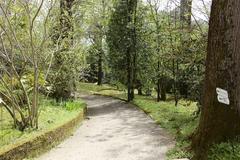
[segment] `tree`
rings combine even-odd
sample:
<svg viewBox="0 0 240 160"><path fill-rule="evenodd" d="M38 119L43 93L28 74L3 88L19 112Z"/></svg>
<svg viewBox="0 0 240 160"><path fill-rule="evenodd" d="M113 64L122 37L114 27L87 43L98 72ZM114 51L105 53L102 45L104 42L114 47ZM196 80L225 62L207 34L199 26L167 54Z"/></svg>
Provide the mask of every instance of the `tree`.
<svg viewBox="0 0 240 160"><path fill-rule="evenodd" d="M38 128L39 106L39 91L41 87L44 87L45 83L44 74L45 76L44 68L41 63L44 56L44 58L49 55L46 49L48 38L47 26L49 15L52 8L52 0L49 4L50 7L43 9L44 4L44 0L36 2L30 2L10 1L6 3L0 1L0 33L1 31L0 40L0 60L1 64L0 69L0 102L5 108L13 119L14 126L21 131L24 131L27 127Z"/></svg>
<svg viewBox="0 0 240 160"><path fill-rule="evenodd" d="M152 37L153 31L152 33L153 27L154 26L149 25L151 22L149 16L149 8L143 3L139 2L138 4L136 26L136 35L137 39L136 44L136 54L137 52L136 61L136 67L135 71L136 76L136 80L134 85L137 90L139 95L143 95L147 90L149 92L150 89L154 87L155 80L156 76L156 53L155 45L156 39L154 35Z"/></svg>
<svg viewBox="0 0 240 160"><path fill-rule="evenodd" d="M87 26L87 33L88 37L85 37L91 42L90 51L91 51L89 55L90 59L95 61L89 61L89 62L91 66L95 66L95 67L91 69L96 70L97 70L96 81L98 85L102 85L104 76L105 68L106 47L106 40L107 28L108 16L111 10L110 9L112 3L111 1L101 0L94 0L96 1L89 2L85 2L86 10L86 17L85 15L86 20L85 21ZM95 49L94 53L93 49Z"/></svg>
<svg viewBox="0 0 240 160"><path fill-rule="evenodd" d="M73 23L73 14L72 9L73 11L74 0L61 0L60 3L60 9L59 22L60 22L56 28L57 32L56 35L53 36L53 40L56 46L60 46L58 51L56 51L54 55L53 70L53 75L50 81L52 81L54 89L53 94L53 96L58 100L56 101L65 100L71 98L71 95L75 88L75 79L73 62L74 62L76 57L75 56L72 50L71 50L74 42L73 39L74 26Z"/></svg>
<svg viewBox="0 0 240 160"><path fill-rule="evenodd" d="M191 26L192 9L192 0L181 0L180 5L180 21L185 24L185 25L189 27L190 26Z"/></svg>
<svg viewBox="0 0 240 160"><path fill-rule="evenodd" d="M160 30L161 28L160 23L159 6L159 1L153 1L155 2L153 5L151 0L148 0L149 6L150 6L151 14L153 20L155 25L156 34L155 38L156 44L156 51L157 55L156 55L158 60L157 61L157 101L159 102L161 99L162 97L165 101L166 97L167 96L162 96L161 98L161 88L163 88L161 84L162 84L161 79L160 66L161 68L160 55L160 51L161 35Z"/></svg>
<svg viewBox="0 0 240 160"><path fill-rule="evenodd" d="M180 3L180 20L181 30L179 30L180 32L180 42L181 40L180 56L182 57L187 54L192 54L190 47L191 47L191 28L192 20L191 22L192 12L192 0L181 0ZM180 83L180 76L179 74L181 62L180 61L181 57L176 60L176 68L178 76L176 84L176 87L179 91L181 87L182 88L186 88L186 84L182 83ZM178 102L176 99L176 101L176 106ZM183 61L183 65L185 65ZM183 87L180 86L182 85ZM185 92L187 92L186 90Z"/></svg>
<svg viewBox="0 0 240 160"><path fill-rule="evenodd" d="M122 82L123 82L127 85L128 95L128 101L133 100L134 96L134 82L136 78L135 70L136 66L136 20L137 4L137 0L120 0L116 3L115 10L111 17L109 24L109 29L107 38L109 49L109 55L111 58L110 64L113 72L118 77L120 72L122 76L127 75L126 77L119 77L118 79L122 78Z"/></svg>
<svg viewBox="0 0 240 160"><path fill-rule="evenodd" d="M240 63L240 54L239 49L240 45L238 41L240 38L240 29L239 27L240 19L239 15L240 1L236 0L213 0L211 13L207 54L205 86L205 90L203 108L201 115L199 127L193 139L192 146L196 153L195 158L201 160L207 159L207 151L212 144L228 140L240 135L240 126L239 124L240 120L239 111L240 106L239 103L240 97L239 93L240 83L240 73L239 69ZM229 103L227 102L229 97Z"/></svg>

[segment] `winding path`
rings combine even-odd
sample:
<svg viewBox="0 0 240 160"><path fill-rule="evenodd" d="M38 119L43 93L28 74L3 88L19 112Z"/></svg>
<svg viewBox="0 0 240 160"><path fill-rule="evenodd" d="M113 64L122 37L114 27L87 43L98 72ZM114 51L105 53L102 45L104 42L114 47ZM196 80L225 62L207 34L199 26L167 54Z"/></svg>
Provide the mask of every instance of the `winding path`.
<svg viewBox="0 0 240 160"><path fill-rule="evenodd" d="M39 160L164 160L167 150L173 146L173 141L166 133L166 132L157 125L143 112L131 105L121 101L106 97L90 95L81 95L81 98L87 102L88 106L88 120L85 120L81 126L77 130L74 135L49 152L39 157Z"/></svg>

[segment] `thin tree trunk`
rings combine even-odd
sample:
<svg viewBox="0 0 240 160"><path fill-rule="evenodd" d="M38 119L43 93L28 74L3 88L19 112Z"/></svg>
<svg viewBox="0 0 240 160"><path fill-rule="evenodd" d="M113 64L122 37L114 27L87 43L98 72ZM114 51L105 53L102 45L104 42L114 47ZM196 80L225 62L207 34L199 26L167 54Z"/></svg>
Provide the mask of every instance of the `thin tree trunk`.
<svg viewBox="0 0 240 160"><path fill-rule="evenodd" d="M100 52L98 56L99 56L98 59L98 83L96 84L101 85L102 85L103 73L103 52L101 48L100 51Z"/></svg>
<svg viewBox="0 0 240 160"><path fill-rule="evenodd" d="M131 71L131 55L129 50L128 48L127 55L127 75L128 73L127 78L127 86L128 90L127 91L127 95L128 99L127 99L129 103L132 99L131 94L132 85L131 87L131 74L132 76Z"/></svg>
<svg viewBox="0 0 240 160"><path fill-rule="evenodd" d="M143 95L142 88L143 87L139 87L138 90L138 95Z"/></svg>
<svg viewBox="0 0 240 160"><path fill-rule="evenodd" d="M134 80L135 75L134 70L135 72L136 58L136 27L135 29L136 22L136 18L137 0L128 0L126 1L128 8L128 14L127 12L128 18L128 23L132 23L133 21L134 26L129 31L129 35L131 40L131 44L127 49L127 75L128 73L127 77L128 95L128 100L129 102L133 100L134 96Z"/></svg>
<svg viewBox="0 0 240 160"><path fill-rule="evenodd" d="M100 50L98 62L98 83L96 84L101 85L102 85L103 81L103 58L104 54L103 43L103 38L105 34L106 36L105 26L103 25L106 25L102 22L106 19L106 4L105 2L107 1L103 0L102 1L102 20L101 27L100 31L101 29L100 43L99 41L100 45Z"/></svg>
<svg viewBox="0 0 240 160"><path fill-rule="evenodd" d="M160 78L159 73L158 74L157 87L157 102L160 102L161 98L161 82ZM158 73L160 71L160 62L158 61Z"/></svg>
<svg viewBox="0 0 240 160"><path fill-rule="evenodd" d="M137 33L136 29L137 21L137 0L134 0L135 2L133 10L133 25L134 23L133 30L133 38L132 36L133 44L133 60L132 77L133 75L132 82L132 92L131 97L132 95L132 101L134 98L134 91L136 83L136 80L137 76L136 78L137 68L137 52L136 48L137 42Z"/></svg>
<svg viewBox="0 0 240 160"><path fill-rule="evenodd" d="M161 80L161 99L162 101L166 101L166 97L167 99L166 94L165 81L164 76Z"/></svg>
<svg viewBox="0 0 240 160"><path fill-rule="evenodd" d="M175 70L176 65L175 64L175 60L173 60L172 63L172 69L174 81L173 84L173 90L175 103L176 108L178 104L178 99L177 86L177 82L176 78L177 80L176 72L176 68Z"/></svg>
<svg viewBox="0 0 240 160"><path fill-rule="evenodd" d="M205 90L202 114L201 115L199 127L193 139L192 146L196 154L194 159L203 160L208 159L206 154L211 144L229 140L240 135L240 114L239 116L240 107L240 44L238 40L240 39L240 19L239 15L240 5L240 0L213 0L210 22L207 58L207 63L205 83ZM216 92L217 88L225 89L228 94L224 93ZM225 103L218 100L219 96L227 101ZM228 104L227 100L229 96L229 104Z"/></svg>

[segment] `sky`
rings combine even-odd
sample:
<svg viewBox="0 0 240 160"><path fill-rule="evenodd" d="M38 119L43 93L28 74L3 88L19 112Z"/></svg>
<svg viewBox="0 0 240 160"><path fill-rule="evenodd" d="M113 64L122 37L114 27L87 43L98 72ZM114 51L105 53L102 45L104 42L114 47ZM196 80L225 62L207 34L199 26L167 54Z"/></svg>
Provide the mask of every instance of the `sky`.
<svg viewBox="0 0 240 160"><path fill-rule="evenodd" d="M208 14L209 16L210 11L211 3L212 0L193 0L193 4L192 9L193 15L195 18L199 20L200 19L205 20L203 21L208 21L209 19ZM167 6L170 6L172 10L173 9L175 8L175 7L180 5L180 0L150 0L154 2L155 1L159 1L159 6L161 11L162 10L166 9ZM146 2L149 0L143 0ZM205 6L207 7L204 7Z"/></svg>

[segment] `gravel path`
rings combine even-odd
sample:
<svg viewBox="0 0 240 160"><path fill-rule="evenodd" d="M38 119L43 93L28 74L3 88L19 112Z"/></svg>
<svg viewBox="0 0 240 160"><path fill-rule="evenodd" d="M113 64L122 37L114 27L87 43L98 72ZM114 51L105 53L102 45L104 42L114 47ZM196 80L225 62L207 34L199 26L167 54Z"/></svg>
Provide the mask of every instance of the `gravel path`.
<svg viewBox="0 0 240 160"><path fill-rule="evenodd" d="M88 106L88 120L85 120L81 126L77 130L74 135L55 148L40 157L39 160L164 160L167 150L173 146L173 141L166 133L166 132L157 125L146 114L135 107L134 106L121 101L106 97L89 95L81 95L81 98L87 102Z"/></svg>

